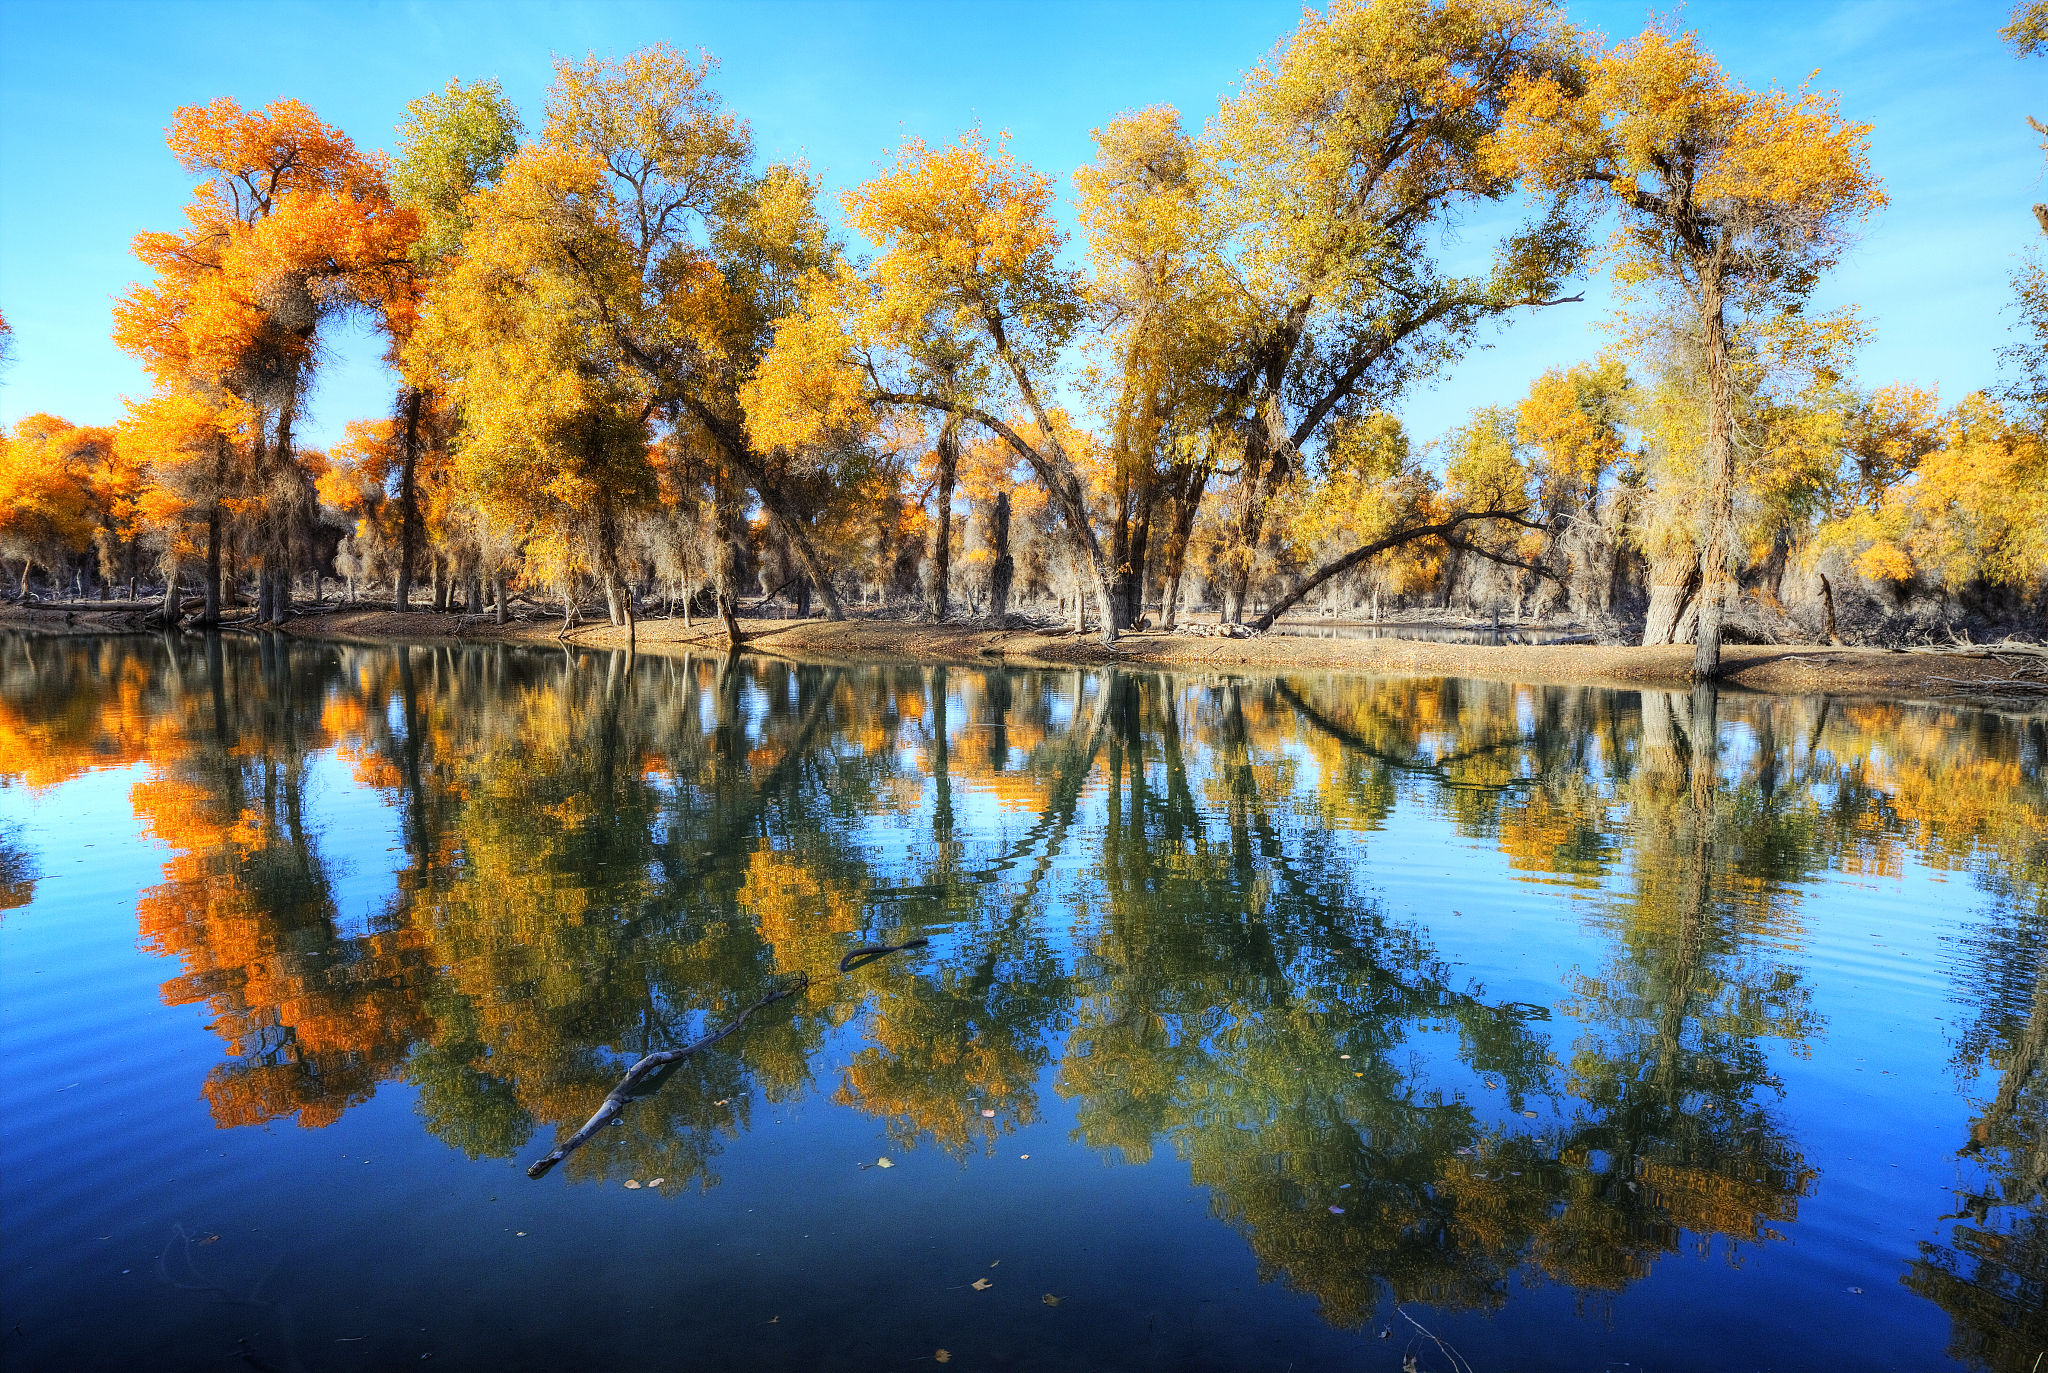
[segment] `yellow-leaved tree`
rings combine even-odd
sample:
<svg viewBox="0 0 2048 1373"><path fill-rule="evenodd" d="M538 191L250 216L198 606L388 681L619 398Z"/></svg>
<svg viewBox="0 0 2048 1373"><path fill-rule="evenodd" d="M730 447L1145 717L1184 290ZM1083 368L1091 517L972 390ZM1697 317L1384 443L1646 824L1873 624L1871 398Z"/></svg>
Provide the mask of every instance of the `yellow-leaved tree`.
<svg viewBox="0 0 2048 1373"><path fill-rule="evenodd" d="M1653 569L1650 624L1674 618L1661 603L1683 596L1696 566L1700 593L1694 672L1703 679L1719 675L1722 620L1733 577L1735 488L1730 321L1795 313L1850 241L1853 229L1886 202L1867 157L1868 126L1842 120L1833 98L1813 91L1750 91L1731 79L1690 34L1656 25L1610 48L1588 37L1576 65L1521 75L1512 89L1493 150L1494 164L1543 194L1583 191L1590 209L1618 218L1610 252L1622 286L1669 301L1696 337L1706 389L1696 539Z"/></svg>
<svg viewBox="0 0 2048 1373"><path fill-rule="evenodd" d="M880 412L909 408L949 422L968 421L997 436L1036 474L1061 515L1100 612L1106 642L1116 633L1110 567L1090 520L1083 471L1043 395L1046 383L1083 316L1083 282L1058 258L1065 239L1051 215L1052 183L1014 158L1001 137L992 141L977 130L940 149L914 138L903 144L896 166L843 198L847 221L881 250L864 270L847 263L808 279L801 306L777 324L774 346L744 391L748 424L758 443L784 446L817 442L821 435L873 426ZM1031 436L997 416L1014 407L1033 423Z"/></svg>

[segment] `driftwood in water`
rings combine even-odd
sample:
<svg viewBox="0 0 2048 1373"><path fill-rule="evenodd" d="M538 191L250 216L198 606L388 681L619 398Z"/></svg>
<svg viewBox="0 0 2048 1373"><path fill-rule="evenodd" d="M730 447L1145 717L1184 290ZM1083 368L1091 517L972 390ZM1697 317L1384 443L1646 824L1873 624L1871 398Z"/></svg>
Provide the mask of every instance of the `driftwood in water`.
<svg viewBox="0 0 2048 1373"><path fill-rule="evenodd" d="M808 987L808 977L802 977L788 986L763 996L722 1028L678 1049L648 1054L635 1063L587 1122L572 1136L548 1155L530 1166L527 1171L529 1178L540 1178L587 1141L619 1113L632 1089L658 1068L683 1060L735 1033L755 1011Z"/></svg>
<svg viewBox="0 0 2048 1373"><path fill-rule="evenodd" d="M893 953L926 946L929 941L924 937L917 937L898 945L878 944L861 946L847 953L839 963L839 970L843 973L874 959Z"/></svg>

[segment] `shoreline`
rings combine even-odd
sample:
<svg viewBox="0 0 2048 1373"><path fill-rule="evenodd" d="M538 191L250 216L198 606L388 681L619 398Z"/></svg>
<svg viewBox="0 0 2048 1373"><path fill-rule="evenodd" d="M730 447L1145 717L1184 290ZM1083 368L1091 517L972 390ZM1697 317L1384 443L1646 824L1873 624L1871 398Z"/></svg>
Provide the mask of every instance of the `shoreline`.
<svg viewBox="0 0 2048 1373"><path fill-rule="evenodd" d="M1465 677L1530 684L1689 689L1691 646L1479 645L1404 639L1342 639L1284 635L1237 638L1154 631L1126 632L1112 649L1068 629L1006 628L971 621L941 625L855 618L840 620L743 619L744 653L829 662L893 660L980 666L1192 668L1263 675L1301 670L1425 677ZM1951 653L1802 645L1728 645L1722 686L1770 693L1888 697L1913 696L1943 702L1996 700L2004 708L2048 709L2048 696L2020 697L1968 690L1968 684L2011 678L2014 668L1984 656L1984 645ZM601 620L575 627L564 639L547 622L469 623L449 613L360 608L299 614L281 632L297 638L379 643L438 641L612 650L628 648L627 632ZM143 633L152 604L138 608L0 607L0 629L42 635ZM724 654L726 638L718 621L699 621L686 631L676 619L639 621L633 648L651 654Z"/></svg>

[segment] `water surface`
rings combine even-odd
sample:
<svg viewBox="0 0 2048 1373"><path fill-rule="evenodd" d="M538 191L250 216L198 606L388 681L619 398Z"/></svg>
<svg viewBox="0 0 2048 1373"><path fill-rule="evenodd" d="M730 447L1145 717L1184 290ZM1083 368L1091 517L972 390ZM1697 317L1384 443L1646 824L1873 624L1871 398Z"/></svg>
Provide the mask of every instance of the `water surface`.
<svg viewBox="0 0 2048 1373"><path fill-rule="evenodd" d="M1477 1368L2032 1368L2047 1340L2048 730L2041 717L1760 695L1644 693L1357 676L1040 673L188 637L0 643L0 1263L9 1369L397 1368L916 1369L1213 1369ZM687 1042L807 975L805 988L658 1080L591 1144L537 1182L524 1169L584 1120L638 1055ZM917 935L930 945L839 974L847 950Z"/></svg>

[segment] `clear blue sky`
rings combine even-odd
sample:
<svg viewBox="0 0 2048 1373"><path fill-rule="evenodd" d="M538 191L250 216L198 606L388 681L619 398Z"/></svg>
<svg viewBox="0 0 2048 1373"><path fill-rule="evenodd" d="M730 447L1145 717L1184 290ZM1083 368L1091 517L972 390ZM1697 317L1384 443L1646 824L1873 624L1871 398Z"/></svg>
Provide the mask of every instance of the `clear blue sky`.
<svg viewBox="0 0 2048 1373"><path fill-rule="evenodd" d="M1089 131L1122 110L1166 101L1197 125L1246 69L1298 23L1300 6L1279 0L1226 3L651 3L557 0L530 3L153 0L149 3L0 2L0 309L15 328L17 362L0 381L0 423L45 410L84 424L117 420L121 396L145 393L146 376L108 341L111 303L139 273L127 245L139 229L178 227L189 187L162 144L174 108L227 94L250 106L293 95L367 147L388 147L406 101L457 78L498 77L537 129L552 55L621 54L658 39L709 50L723 64L715 82L769 156L802 156L827 178L828 192L865 179L907 134L943 142L973 123L1010 132L1019 155L1062 180L1091 156ZM1851 118L1874 124L1873 154L1893 204L1822 291L1821 307L1859 302L1878 331L1862 365L1863 380L1936 382L1950 401L1995 379L1994 350L2008 340L2007 279L2035 232L2028 205L2048 195L2026 113L2048 118L2048 60L2016 61L1996 42L2006 5L1895 0L1696 0L1679 15L1741 80L1795 87L1814 72ZM1596 281L1587 302L1520 321L1400 409L1417 438L1432 438L1477 405L1513 400L1543 368L1591 356L1601 346L1602 294ZM302 434L329 442L350 418L387 412L391 393L372 339L337 335ZM1615 38L1636 31L1650 12L1644 4L1578 0L1570 16ZM1467 249L1483 247L1476 223L1465 234Z"/></svg>

